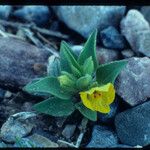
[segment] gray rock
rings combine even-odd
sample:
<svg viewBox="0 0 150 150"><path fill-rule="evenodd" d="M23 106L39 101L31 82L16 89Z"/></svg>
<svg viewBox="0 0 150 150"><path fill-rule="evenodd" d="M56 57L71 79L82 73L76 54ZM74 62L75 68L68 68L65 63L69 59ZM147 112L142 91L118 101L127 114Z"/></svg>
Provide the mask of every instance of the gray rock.
<svg viewBox="0 0 150 150"><path fill-rule="evenodd" d="M133 146L139 145L141 146L145 146L150 144L150 101L149 101L137 106L133 108L123 112L117 115L115 119L115 124L117 132L117 134L122 143L127 144Z"/></svg>
<svg viewBox="0 0 150 150"><path fill-rule="evenodd" d="M62 130L62 134L65 138L70 139L73 135L76 128L76 125L66 125L63 131Z"/></svg>
<svg viewBox="0 0 150 150"><path fill-rule="evenodd" d="M3 99L6 91L0 88L0 101Z"/></svg>
<svg viewBox="0 0 150 150"><path fill-rule="evenodd" d="M0 5L0 19L4 19L7 20L8 19L10 14L12 10L12 6L8 5Z"/></svg>
<svg viewBox="0 0 150 150"><path fill-rule="evenodd" d="M144 16L138 11L136 10L130 10L127 14L125 18L121 21L121 31L122 33L125 37L129 43L131 47L135 52L139 52L142 53L147 56L150 56L150 46L149 42L150 36L150 30L149 23L145 20Z"/></svg>
<svg viewBox="0 0 150 150"><path fill-rule="evenodd" d="M49 21L51 14L51 13L48 7L46 6L25 6L19 9L14 12L14 16L15 16L24 21L31 22L33 22L38 25L43 25L47 24L48 20Z"/></svg>
<svg viewBox="0 0 150 150"><path fill-rule="evenodd" d="M117 94L121 97L123 98L123 100L132 106L142 103L147 100L150 96L150 76L149 78L150 72L150 59L146 57L142 58L133 57L133 58L128 59L128 63L124 69L121 72L116 81L115 85Z"/></svg>
<svg viewBox="0 0 150 150"><path fill-rule="evenodd" d="M0 141L0 148L6 148L7 146L4 142Z"/></svg>
<svg viewBox="0 0 150 150"><path fill-rule="evenodd" d="M97 112L98 117L98 121L101 123L102 122L103 123L107 123L111 122L114 118L117 112L118 108L118 102L116 98L115 100L110 106L111 109L109 113L108 114L98 113Z"/></svg>
<svg viewBox="0 0 150 150"><path fill-rule="evenodd" d="M57 127L60 127L58 128L62 127L65 122L67 118L68 117L55 117Z"/></svg>
<svg viewBox="0 0 150 150"><path fill-rule="evenodd" d="M71 48L76 55L79 56L81 51L83 48L83 46L81 45L74 45L72 46L71 47Z"/></svg>
<svg viewBox="0 0 150 150"><path fill-rule="evenodd" d="M121 54L122 54L124 58L129 58L135 56L134 52L130 49L126 49L122 51L121 50Z"/></svg>
<svg viewBox="0 0 150 150"><path fill-rule="evenodd" d="M94 126L91 139L90 143L85 147L90 148L108 148L118 144L118 140L116 134L110 129L104 126L100 126L96 125L97 126Z"/></svg>
<svg viewBox="0 0 150 150"><path fill-rule="evenodd" d="M141 12L146 20L150 23L150 6L144 6L141 8Z"/></svg>
<svg viewBox="0 0 150 150"><path fill-rule="evenodd" d="M14 144L14 147L28 147L32 148L30 147L34 148L32 147L36 148L38 147L41 148L47 148L45 147L49 148L47 147L52 148L52 147L54 148L58 147L58 144L53 142L47 138L37 134L34 134L26 138L22 138L17 142Z"/></svg>
<svg viewBox="0 0 150 150"><path fill-rule="evenodd" d="M97 58L99 63L102 64L107 63L112 61L120 59L119 58L119 52L115 50L111 49L108 49L100 47L98 48L97 49Z"/></svg>
<svg viewBox="0 0 150 150"><path fill-rule="evenodd" d="M111 26L109 26L109 27L101 31L100 36L101 36L101 40L103 44L106 48L115 49L124 49L125 47L125 43L126 45L124 37L119 33L115 27Z"/></svg>
<svg viewBox="0 0 150 150"><path fill-rule="evenodd" d="M96 28L99 28L99 30L102 30L107 27L112 25L113 26L119 26L120 21L122 18L125 12L126 8L125 6L55 6L53 8L55 12L61 21L62 21L70 28L76 31L80 34L86 38L87 38L92 31Z"/></svg>
<svg viewBox="0 0 150 150"><path fill-rule="evenodd" d="M16 138L20 138L25 136L29 134L34 126L33 121L32 123L32 119L36 117L36 114L31 112L21 112L16 114L15 114L9 117L7 121L3 124L1 128L0 135L2 139L2 140L7 142L12 143L16 141Z"/></svg>
<svg viewBox="0 0 150 150"><path fill-rule="evenodd" d="M0 69L1 67L0 76L0 86L4 86L12 90L16 89L21 88L29 82L36 78L43 76L45 73L46 75L46 69L47 61L49 56L49 52L42 49L40 49L24 41L18 39L12 38L0 38Z"/></svg>

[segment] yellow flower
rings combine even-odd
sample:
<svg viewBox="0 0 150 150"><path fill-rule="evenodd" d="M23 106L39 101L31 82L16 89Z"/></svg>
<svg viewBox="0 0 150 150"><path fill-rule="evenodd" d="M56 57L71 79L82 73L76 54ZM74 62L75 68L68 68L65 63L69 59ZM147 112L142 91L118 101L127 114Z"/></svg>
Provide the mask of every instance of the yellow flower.
<svg viewBox="0 0 150 150"><path fill-rule="evenodd" d="M109 113L110 111L110 107L109 105L114 101L115 97L115 90L113 84L109 83L108 84L98 87L91 88L90 90L82 92L79 93L82 101L85 106L90 109L94 111L98 111L102 113Z"/></svg>

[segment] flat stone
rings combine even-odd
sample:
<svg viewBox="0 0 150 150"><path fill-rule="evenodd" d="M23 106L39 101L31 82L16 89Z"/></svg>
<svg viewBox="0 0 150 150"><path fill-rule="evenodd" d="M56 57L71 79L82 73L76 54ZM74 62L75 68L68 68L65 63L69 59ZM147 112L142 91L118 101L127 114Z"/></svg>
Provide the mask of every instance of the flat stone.
<svg viewBox="0 0 150 150"><path fill-rule="evenodd" d="M121 72L116 81L115 86L117 94L126 102L132 106L145 102L150 96L150 76L149 78L150 72L150 59L146 57L141 58L133 57L128 59L128 63L124 69Z"/></svg>
<svg viewBox="0 0 150 150"><path fill-rule="evenodd" d="M0 135L3 141L5 141L9 143L12 143L16 141L16 138L21 138L29 134L34 126L33 121L32 123L32 119L37 115L35 113L27 112L22 112L15 114L9 117L7 121L3 124L1 128Z"/></svg>
<svg viewBox="0 0 150 150"><path fill-rule="evenodd" d="M115 119L115 123L117 134L122 143L125 144L133 146L137 146L138 145L142 146L146 146L150 144L150 101L149 101L130 109L118 114L117 115Z"/></svg>
<svg viewBox="0 0 150 150"><path fill-rule="evenodd" d="M129 58L135 56L134 52L130 49L126 49L122 51L121 50L121 54L122 54L124 58Z"/></svg>
<svg viewBox="0 0 150 150"><path fill-rule="evenodd" d="M125 12L126 8L125 6L83 6L56 6L52 8L60 20L64 22L68 27L74 30L86 38L91 34L91 32L97 28L100 30L102 30L107 27L112 25L113 26L119 26L120 21L122 18Z"/></svg>
<svg viewBox="0 0 150 150"><path fill-rule="evenodd" d="M139 52L147 56L150 56L150 46L149 42L150 38L150 27L148 21L146 21L144 17L139 11L135 10L129 10L126 16L121 22L121 31L122 33L125 37L129 43L132 49L133 50L138 53Z"/></svg>
<svg viewBox="0 0 150 150"><path fill-rule="evenodd" d="M105 29L100 32L101 38L101 40L103 44L106 48L115 49L124 49L126 44L124 37L120 34L116 28L112 26L109 26L109 27Z"/></svg>
<svg viewBox="0 0 150 150"><path fill-rule="evenodd" d="M37 48L37 47L26 42L22 40L13 38L4 38L0 37L0 66L1 70L0 73L0 86L5 87L11 90L17 89L21 88L34 79L43 76L45 73L46 75L46 69L47 61L49 56L49 52L42 49Z"/></svg>
<svg viewBox="0 0 150 150"><path fill-rule="evenodd" d="M65 138L70 139L73 135L76 128L76 125L68 125L70 124L66 125L63 131L62 130L62 134Z"/></svg>
<svg viewBox="0 0 150 150"><path fill-rule="evenodd" d="M38 25L43 25L47 24L47 23L49 20L51 16L51 12L48 7L49 6L36 6L32 5L34 6L25 6L19 9L15 10L13 15L22 20L28 22L33 22Z"/></svg>
<svg viewBox="0 0 150 150"><path fill-rule="evenodd" d="M118 144L118 140L116 135L114 131L105 126L101 126L95 125L97 126L94 126L91 139L90 143L85 147L90 148L109 148Z"/></svg>

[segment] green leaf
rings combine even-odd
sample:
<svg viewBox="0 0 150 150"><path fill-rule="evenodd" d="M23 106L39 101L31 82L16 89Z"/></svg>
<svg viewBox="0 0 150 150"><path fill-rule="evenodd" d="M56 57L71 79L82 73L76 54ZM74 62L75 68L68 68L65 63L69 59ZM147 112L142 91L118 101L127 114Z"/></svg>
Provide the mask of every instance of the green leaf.
<svg viewBox="0 0 150 150"><path fill-rule="evenodd" d="M77 80L76 85L79 90L83 90L87 89L92 80L92 77L88 74L86 74L86 75L82 77Z"/></svg>
<svg viewBox="0 0 150 150"><path fill-rule="evenodd" d="M47 70L47 74L50 76L56 77L60 75L61 68L60 63L60 59L57 57L53 55L49 57L48 62Z"/></svg>
<svg viewBox="0 0 150 150"><path fill-rule="evenodd" d="M98 63L96 55L96 42L97 30L95 30L90 36L85 44L83 49L81 53L80 54L78 61L81 65L83 65L85 60L91 56L92 56L92 57L94 64L94 70L96 70L97 69Z"/></svg>
<svg viewBox="0 0 150 150"><path fill-rule="evenodd" d="M85 60L83 67L83 73L86 74L92 75L94 71L94 64L91 56Z"/></svg>
<svg viewBox="0 0 150 150"><path fill-rule="evenodd" d="M82 102L80 102L76 104L75 107L79 110L82 115L92 121L97 121L97 112L95 111L93 111L84 106Z"/></svg>
<svg viewBox="0 0 150 150"><path fill-rule="evenodd" d="M116 61L102 65L99 66L101 67L98 67L96 74L96 78L98 83L102 85L105 84L110 83L108 82L113 83L114 83L114 82L116 78L119 74L123 68L124 68L127 63L127 60L119 60L121 61Z"/></svg>
<svg viewBox="0 0 150 150"><path fill-rule="evenodd" d="M46 77L36 82L30 84L30 83L25 86L24 89L26 91L30 93L30 92L32 93L36 92L45 93L51 94L59 98L63 99L67 99L71 97L71 95L63 91L57 78L55 77Z"/></svg>
<svg viewBox="0 0 150 150"><path fill-rule="evenodd" d="M73 102L69 99L58 99L60 98L52 97L54 98L50 98L39 103L34 105L33 108L37 111L41 113L44 113L49 115L58 117L67 116L71 114L75 109Z"/></svg>
<svg viewBox="0 0 150 150"><path fill-rule="evenodd" d="M82 76L82 74L75 66L71 65L71 70L73 75L78 78Z"/></svg>
<svg viewBox="0 0 150 150"><path fill-rule="evenodd" d="M79 70L81 70L81 69L75 57L76 57L75 55L67 44L66 42L65 44L64 40L62 43L61 41L60 53L60 57L61 69L62 71L66 71L71 73L71 67L72 65Z"/></svg>

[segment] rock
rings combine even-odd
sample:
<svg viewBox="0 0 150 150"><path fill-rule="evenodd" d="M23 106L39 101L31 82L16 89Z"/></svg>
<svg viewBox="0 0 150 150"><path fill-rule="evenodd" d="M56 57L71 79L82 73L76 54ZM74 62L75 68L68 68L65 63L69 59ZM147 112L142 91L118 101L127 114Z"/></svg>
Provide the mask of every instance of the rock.
<svg viewBox="0 0 150 150"><path fill-rule="evenodd" d="M4 142L0 141L0 148L6 148L7 146Z"/></svg>
<svg viewBox="0 0 150 150"><path fill-rule="evenodd" d="M123 144L127 144L133 146L139 145L142 146L146 146L150 144L150 107L150 101L149 101L130 109L118 114L115 119L115 123L117 134L119 138Z"/></svg>
<svg viewBox="0 0 150 150"><path fill-rule="evenodd" d="M62 134L65 138L70 139L73 135L76 128L76 125L66 125L63 131L62 130Z"/></svg>
<svg viewBox="0 0 150 150"><path fill-rule="evenodd" d="M144 6L141 8L141 12L146 20L150 23L150 6Z"/></svg>
<svg viewBox="0 0 150 150"><path fill-rule="evenodd" d="M45 73L46 75L46 69L47 61L49 56L49 52L42 49L40 49L24 41L18 39L12 38L1 38L0 36L0 69L1 67L0 76L0 86L5 87L12 90L16 89L21 88L28 83L34 79L43 76Z"/></svg>
<svg viewBox="0 0 150 150"><path fill-rule="evenodd" d="M124 37L119 33L115 27L111 26L109 26L109 27L101 31L100 36L101 36L101 40L103 44L106 48L115 49L124 49L125 47L125 43L126 45Z"/></svg>
<svg viewBox="0 0 150 150"><path fill-rule="evenodd" d="M3 124L1 128L0 135L2 139L2 140L7 142L12 143L16 141L16 138L20 138L25 136L29 134L34 126L33 121L32 123L32 119L37 115L35 113L29 112L21 112L16 114L15 114L9 117L7 121Z"/></svg>
<svg viewBox="0 0 150 150"><path fill-rule="evenodd" d="M14 12L14 16L15 16L20 19L27 22L33 22L38 25L40 26L43 25L47 24L47 23L49 20L51 15L51 11L49 10L48 6L25 6L15 11Z"/></svg>
<svg viewBox="0 0 150 150"><path fill-rule="evenodd" d="M4 96L6 91L0 88L0 101L3 100Z"/></svg>
<svg viewBox="0 0 150 150"><path fill-rule="evenodd" d="M140 12L136 10L130 10L127 14L125 18L121 21L121 31L122 33L125 37L129 43L131 47L135 52L139 52L147 56L150 56L150 46L149 42L150 38L150 30L149 23L148 23Z"/></svg>
<svg viewBox="0 0 150 150"><path fill-rule="evenodd" d="M120 21L122 18L125 12L126 8L125 6L83 6L57 6L53 7L54 10L59 19L65 23L68 27L74 30L86 38L87 38L92 31L96 28L99 28L99 30L102 30L107 27L112 25L116 27L119 26Z"/></svg>
<svg viewBox="0 0 150 150"><path fill-rule="evenodd" d="M100 47L98 48L97 49L97 58L99 63L102 64L107 63L112 61L120 59L119 58L119 52L115 50L111 49L108 49Z"/></svg>
<svg viewBox="0 0 150 150"><path fill-rule="evenodd" d="M130 49L126 49L122 51L121 50L121 54L122 54L124 58L129 58L135 56L134 52Z"/></svg>
<svg viewBox="0 0 150 150"><path fill-rule="evenodd" d="M4 97L7 98L11 98L12 96L12 92L8 91L7 90Z"/></svg>
<svg viewBox="0 0 150 150"><path fill-rule="evenodd" d="M94 126L91 139L90 143L85 147L90 148L109 148L113 146L118 144L118 140L116 134L110 129L104 126L100 126L96 125L97 126Z"/></svg>
<svg viewBox="0 0 150 150"><path fill-rule="evenodd" d="M8 5L0 5L0 19L8 20L6 19L8 19L10 14L12 10L12 6Z"/></svg>
<svg viewBox="0 0 150 150"><path fill-rule="evenodd" d="M142 103L147 100L150 96L150 77L149 79L150 71L150 59L146 57L142 58L133 57L133 58L128 59L128 63L124 69L121 72L116 81L115 85L116 91L119 96L123 98L123 100L132 106Z"/></svg>
<svg viewBox="0 0 150 150"><path fill-rule="evenodd" d="M101 122L104 123L108 123L112 122L112 121L114 118L118 110L118 102L116 98L115 100L110 106L111 109L109 113L108 114L98 113L97 112L98 118L98 120L101 124Z"/></svg>
<svg viewBox="0 0 150 150"><path fill-rule="evenodd" d="M58 147L58 144L53 142L47 138L37 134L34 134L32 135L27 138L23 138L19 140L19 141L14 144L14 147L27 147L25 148L29 147L32 148L30 147L34 148L32 147L36 148L34 147L38 148L36 147L43 148L47 148L45 147L49 148L53 148L51 147L55 148Z"/></svg>
<svg viewBox="0 0 150 150"><path fill-rule="evenodd" d="M79 56L81 51L83 48L83 46L81 45L74 45L72 46L71 47L71 48L76 55Z"/></svg>
<svg viewBox="0 0 150 150"><path fill-rule="evenodd" d="M60 127L58 128L62 127L65 122L67 118L68 117L55 117L57 127Z"/></svg>
<svg viewBox="0 0 150 150"><path fill-rule="evenodd" d="M22 108L21 106L22 111L29 111L27 112L32 111L32 109L33 103L29 102L25 102L22 106Z"/></svg>

